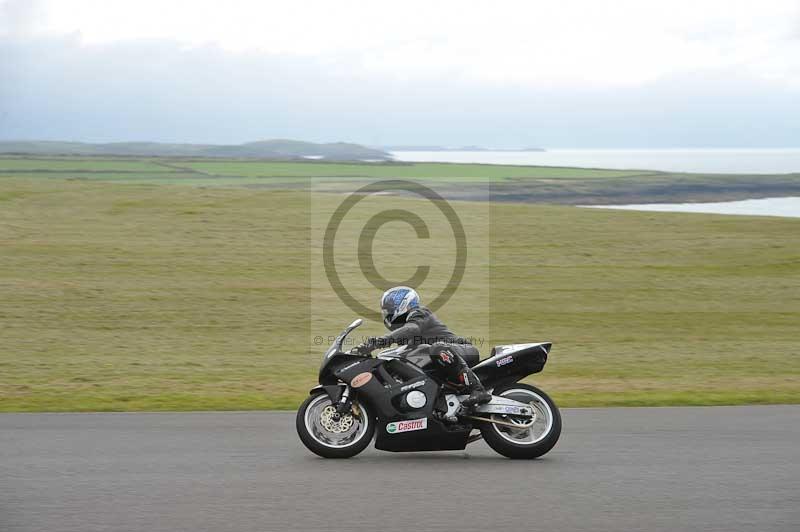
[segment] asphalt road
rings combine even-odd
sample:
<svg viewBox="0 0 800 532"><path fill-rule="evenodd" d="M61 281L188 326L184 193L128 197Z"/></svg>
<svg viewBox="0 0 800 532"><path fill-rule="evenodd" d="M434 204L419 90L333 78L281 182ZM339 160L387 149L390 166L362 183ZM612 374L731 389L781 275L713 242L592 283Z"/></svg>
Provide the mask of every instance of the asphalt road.
<svg viewBox="0 0 800 532"><path fill-rule="evenodd" d="M546 531L800 531L800 406L699 408L581 409L565 411L563 438L552 452L537 461L512 461L495 454L481 441L461 452L397 454L369 450L352 460L330 461L310 455L295 436L292 413L49 414L0 414L0 532L189 531L455 531L539 530Z"/></svg>

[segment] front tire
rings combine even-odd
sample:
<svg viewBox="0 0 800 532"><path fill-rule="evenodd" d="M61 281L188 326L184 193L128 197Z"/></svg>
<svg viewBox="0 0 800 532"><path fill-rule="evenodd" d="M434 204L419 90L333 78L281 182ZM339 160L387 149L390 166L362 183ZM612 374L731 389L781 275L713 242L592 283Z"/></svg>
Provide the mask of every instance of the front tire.
<svg viewBox="0 0 800 532"><path fill-rule="evenodd" d="M525 429L516 429L492 423L483 423L480 428L483 438L490 447L501 455L514 459L532 459L542 456L553 448L558 441L561 431L561 417L558 408L549 396L541 390L531 385L517 383L495 389L492 395L497 395L518 401L531 404L536 415L536 419L532 427ZM513 423L513 419L494 414L492 418Z"/></svg>
<svg viewBox="0 0 800 532"><path fill-rule="evenodd" d="M337 418L336 409L327 393L319 392L308 397L299 408L296 418L296 428L299 436L304 445L315 454L325 458L349 458L358 454L368 446L372 439L375 429L375 420L368 409L358 403L354 403L354 411Z"/></svg>

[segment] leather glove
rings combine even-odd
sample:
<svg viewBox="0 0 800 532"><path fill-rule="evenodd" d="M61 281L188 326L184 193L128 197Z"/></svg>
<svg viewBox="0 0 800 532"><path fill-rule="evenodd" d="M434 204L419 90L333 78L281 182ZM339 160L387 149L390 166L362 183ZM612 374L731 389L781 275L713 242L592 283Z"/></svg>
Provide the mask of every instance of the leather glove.
<svg viewBox="0 0 800 532"><path fill-rule="evenodd" d="M371 349L385 348L391 346L391 341L384 337L372 337L367 340L367 344L373 348Z"/></svg>
<svg viewBox="0 0 800 532"><path fill-rule="evenodd" d="M376 348L370 345L369 340L356 346L354 350L356 353L362 356L370 356L372 351Z"/></svg>
<svg viewBox="0 0 800 532"><path fill-rule="evenodd" d="M376 349L388 347L392 343L384 337L369 337L367 341L363 343L356 347L357 351L365 355L370 355L372 351Z"/></svg>

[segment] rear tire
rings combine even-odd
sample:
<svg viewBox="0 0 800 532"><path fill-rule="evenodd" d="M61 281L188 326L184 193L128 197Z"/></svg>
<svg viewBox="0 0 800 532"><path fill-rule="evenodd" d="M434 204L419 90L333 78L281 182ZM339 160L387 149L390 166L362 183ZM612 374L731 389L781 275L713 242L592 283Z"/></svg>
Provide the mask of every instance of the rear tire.
<svg viewBox="0 0 800 532"><path fill-rule="evenodd" d="M332 420L331 416L335 409L329 396L324 392L319 392L308 397L302 404L298 410L296 418L296 428L299 436L304 445L315 454L325 458L349 458L362 452L369 444L374 436L376 421L368 409L359 403L354 404L355 409L359 411L358 415L352 412L343 416L338 420Z"/></svg>
<svg viewBox="0 0 800 532"><path fill-rule="evenodd" d="M493 391L493 395L499 395L522 402L531 403L537 415L537 421L540 426L535 423L533 427L522 430L510 428L487 422L481 424L480 429L483 438L490 447L501 455L514 459L532 459L542 456L553 448L559 439L562 424L559 410L553 401L545 392L531 385L517 383L498 388ZM504 421L509 421L509 419L494 415L492 416Z"/></svg>

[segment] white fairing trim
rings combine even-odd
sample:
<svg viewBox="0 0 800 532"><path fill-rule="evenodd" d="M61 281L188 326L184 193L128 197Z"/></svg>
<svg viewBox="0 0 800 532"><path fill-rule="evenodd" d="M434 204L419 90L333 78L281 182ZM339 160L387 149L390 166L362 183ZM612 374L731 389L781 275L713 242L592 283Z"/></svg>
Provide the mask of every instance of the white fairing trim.
<svg viewBox="0 0 800 532"><path fill-rule="evenodd" d="M409 345L402 345L397 347L388 349L383 351L379 352L376 358L387 359L396 358L402 356L402 354L409 350Z"/></svg>
<svg viewBox="0 0 800 532"><path fill-rule="evenodd" d="M538 343L514 344L495 346L494 349L495 355L487 359L482 361L473 368L474 369L477 367L492 363L497 360L513 353L528 349L532 347L541 346L545 354L549 353L544 346L552 342L540 342Z"/></svg>

